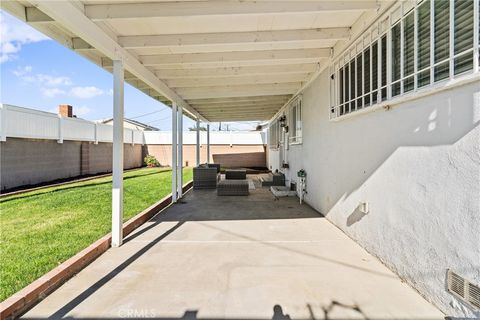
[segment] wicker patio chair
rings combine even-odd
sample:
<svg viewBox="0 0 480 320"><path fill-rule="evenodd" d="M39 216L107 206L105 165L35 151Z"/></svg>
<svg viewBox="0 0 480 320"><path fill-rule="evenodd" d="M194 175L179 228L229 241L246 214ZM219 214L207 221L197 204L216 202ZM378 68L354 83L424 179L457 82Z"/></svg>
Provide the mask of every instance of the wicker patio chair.
<svg viewBox="0 0 480 320"><path fill-rule="evenodd" d="M214 189L217 187L217 183L219 179L219 175L216 167L200 166L193 168L193 189Z"/></svg>

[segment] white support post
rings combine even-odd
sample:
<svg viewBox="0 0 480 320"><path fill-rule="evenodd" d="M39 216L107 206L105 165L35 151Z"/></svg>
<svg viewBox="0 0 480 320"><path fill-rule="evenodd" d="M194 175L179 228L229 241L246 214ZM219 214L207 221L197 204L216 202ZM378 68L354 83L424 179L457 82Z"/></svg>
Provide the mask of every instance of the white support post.
<svg viewBox="0 0 480 320"><path fill-rule="evenodd" d="M177 114L178 116L178 122L177 120L178 126L178 160L177 179L178 199L182 198L183 192L182 188L183 184L183 108L180 106L178 106Z"/></svg>
<svg viewBox="0 0 480 320"><path fill-rule="evenodd" d="M211 152L210 151L210 124L207 124L207 163L210 163Z"/></svg>
<svg viewBox="0 0 480 320"><path fill-rule="evenodd" d="M172 170L172 203L176 202L177 200L177 115L178 117L177 110L177 106L176 102L173 102L172 105L172 158L172 162L171 166Z"/></svg>
<svg viewBox="0 0 480 320"><path fill-rule="evenodd" d="M197 119L196 124L196 161L196 166L198 167L200 164L200 121L201 120Z"/></svg>
<svg viewBox="0 0 480 320"><path fill-rule="evenodd" d="M112 174L112 247L118 247L122 244L123 238L122 222L123 218L123 155L124 133L124 75L123 62L119 60L114 60L113 63L113 119L113 151Z"/></svg>

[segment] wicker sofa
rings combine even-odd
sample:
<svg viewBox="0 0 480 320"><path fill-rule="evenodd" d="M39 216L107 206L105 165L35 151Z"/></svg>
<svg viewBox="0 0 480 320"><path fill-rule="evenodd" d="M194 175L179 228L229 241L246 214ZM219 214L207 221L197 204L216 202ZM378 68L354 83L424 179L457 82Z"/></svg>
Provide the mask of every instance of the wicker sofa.
<svg viewBox="0 0 480 320"><path fill-rule="evenodd" d="M193 168L193 189L215 189L220 178L220 164L204 164Z"/></svg>
<svg viewBox="0 0 480 320"><path fill-rule="evenodd" d="M219 182L217 189L217 195L222 196L248 196L249 194L249 184L247 180L223 180Z"/></svg>

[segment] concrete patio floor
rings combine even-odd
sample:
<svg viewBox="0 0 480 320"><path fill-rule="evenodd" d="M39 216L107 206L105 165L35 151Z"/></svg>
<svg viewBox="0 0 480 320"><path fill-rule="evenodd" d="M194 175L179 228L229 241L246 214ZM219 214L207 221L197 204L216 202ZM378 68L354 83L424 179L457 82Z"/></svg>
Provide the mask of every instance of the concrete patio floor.
<svg viewBox="0 0 480 320"><path fill-rule="evenodd" d="M188 192L180 203L174 204L128 237L122 247L109 250L77 275L27 313L23 318L104 318L214 319L443 319L444 315L403 282L392 272L314 210L306 205L299 205L297 198L284 198L276 200L268 190L260 188L256 180L256 188L249 197L217 197L214 190Z"/></svg>

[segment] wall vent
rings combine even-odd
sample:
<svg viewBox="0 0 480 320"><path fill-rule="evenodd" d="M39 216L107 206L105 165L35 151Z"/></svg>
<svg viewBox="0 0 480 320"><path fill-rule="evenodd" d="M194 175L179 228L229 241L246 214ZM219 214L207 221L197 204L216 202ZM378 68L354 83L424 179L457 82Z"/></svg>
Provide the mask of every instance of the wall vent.
<svg viewBox="0 0 480 320"><path fill-rule="evenodd" d="M480 287L471 283L467 280L461 276L452 271L453 270L447 269L447 288L449 292L465 301L471 305L475 307L480 309Z"/></svg>

